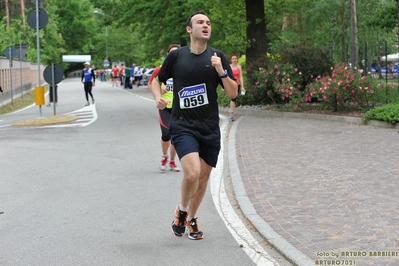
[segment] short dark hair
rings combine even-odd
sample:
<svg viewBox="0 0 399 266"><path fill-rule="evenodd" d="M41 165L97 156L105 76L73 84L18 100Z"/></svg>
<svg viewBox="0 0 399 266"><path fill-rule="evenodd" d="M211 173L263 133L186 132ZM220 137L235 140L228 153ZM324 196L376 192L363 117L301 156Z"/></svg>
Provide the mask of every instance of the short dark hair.
<svg viewBox="0 0 399 266"><path fill-rule="evenodd" d="M171 44L168 49L167 52L168 54L172 48L178 48L182 47L178 44Z"/></svg>
<svg viewBox="0 0 399 266"><path fill-rule="evenodd" d="M202 11L198 11L194 13L189 16L187 22L186 26L188 26L192 28L192 21L191 21L193 16L200 14L205 15L207 15Z"/></svg>

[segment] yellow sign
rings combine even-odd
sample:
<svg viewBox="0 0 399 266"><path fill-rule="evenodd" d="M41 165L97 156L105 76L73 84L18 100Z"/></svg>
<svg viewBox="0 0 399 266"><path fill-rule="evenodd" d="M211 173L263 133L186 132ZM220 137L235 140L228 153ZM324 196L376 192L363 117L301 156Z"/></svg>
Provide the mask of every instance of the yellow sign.
<svg viewBox="0 0 399 266"><path fill-rule="evenodd" d="M38 105L44 105L45 103L44 91L44 86L36 86L35 89L35 104Z"/></svg>

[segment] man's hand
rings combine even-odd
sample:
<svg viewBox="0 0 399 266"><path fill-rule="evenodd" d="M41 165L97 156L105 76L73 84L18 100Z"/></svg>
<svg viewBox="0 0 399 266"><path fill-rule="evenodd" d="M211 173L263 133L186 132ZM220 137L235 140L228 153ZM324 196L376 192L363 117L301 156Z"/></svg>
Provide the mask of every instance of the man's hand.
<svg viewBox="0 0 399 266"><path fill-rule="evenodd" d="M212 55L211 60L212 66L214 66L216 71L217 71L219 75L223 75L224 73L223 67L221 63L221 58L217 56L217 55L216 51L213 56Z"/></svg>
<svg viewBox="0 0 399 266"><path fill-rule="evenodd" d="M160 98L156 103L158 104L156 105L158 109L162 110L166 108L166 107L170 102L170 101L163 98Z"/></svg>

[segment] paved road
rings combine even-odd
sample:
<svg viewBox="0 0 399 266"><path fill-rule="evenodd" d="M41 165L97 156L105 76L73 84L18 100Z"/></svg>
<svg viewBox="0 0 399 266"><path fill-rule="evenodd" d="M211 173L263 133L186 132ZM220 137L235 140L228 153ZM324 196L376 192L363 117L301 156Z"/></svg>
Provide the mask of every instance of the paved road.
<svg viewBox="0 0 399 266"><path fill-rule="evenodd" d="M399 135L397 129L392 129L327 121L333 118L325 117L325 121L296 118L268 117L265 111L262 116L243 116L234 123L229 139L230 143L229 156L237 158L230 160L233 180L245 187L236 186L236 196L245 214L266 238L299 265L331 265L333 259L341 260L342 265L399 265Z"/></svg>
<svg viewBox="0 0 399 266"><path fill-rule="evenodd" d="M158 123L158 113L150 92L144 87L127 90L112 87L107 83L98 83L93 92L97 104L86 108L82 84L76 79L66 79L59 87L57 114L65 114L73 112L85 121L57 126L13 127L9 125L14 122L39 116L39 108L35 106L16 113L0 116L0 156L1 160L0 197L0 265L188 265L278 265L283 266L290 265L266 247L260 245L238 218L231 219L235 213L224 197L225 193L222 175L223 161L214 172L208 190L198 214L201 228L205 234L205 240L192 241L184 237L180 239L173 236L169 227L173 218L175 205L179 202L181 174L169 171L160 172L158 168L160 157L160 129ZM52 116L53 108L43 107L43 117ZM222 125L229 124L224 117Z"/></svg>

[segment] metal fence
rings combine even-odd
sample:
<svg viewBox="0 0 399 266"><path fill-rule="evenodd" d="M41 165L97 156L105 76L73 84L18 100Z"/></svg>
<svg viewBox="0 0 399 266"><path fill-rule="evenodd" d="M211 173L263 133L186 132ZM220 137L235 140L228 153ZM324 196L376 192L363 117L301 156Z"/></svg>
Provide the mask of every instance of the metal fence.
<svg viewBox="0 0 399 266"><path fill-rule="evenodd" d="M22 96L33 89L38 83L38 65L27 61L21 61L23 62L15 61L13 63L14 67L10 67L9 59L0 57L0 86L2 87L3 93L0 92L0 106L13 102L13 100L18 98ZM45 84L43 77L44 66L41 66L40 71L40 78L41 76L40 84Z"/></svg>

